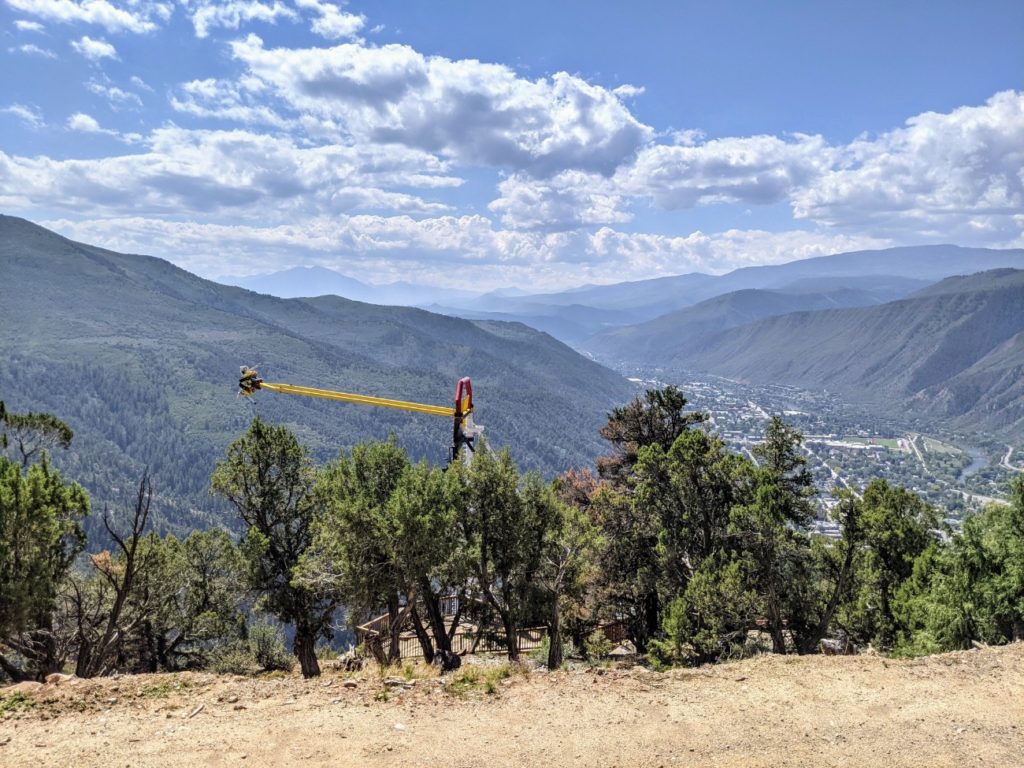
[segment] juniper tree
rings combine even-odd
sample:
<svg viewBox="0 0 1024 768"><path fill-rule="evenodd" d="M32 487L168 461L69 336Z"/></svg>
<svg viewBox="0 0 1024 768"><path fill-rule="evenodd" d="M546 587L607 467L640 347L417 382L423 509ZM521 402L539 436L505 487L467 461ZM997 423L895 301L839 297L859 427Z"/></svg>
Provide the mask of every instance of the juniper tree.
<svg viewBox="0 0 1024 768"><path fill-rule="evenodd" d="M89 512L89 497L79 485L64 480L45 458L26 469L4 456L0 456L0 650L0 668L12 678L41 677L60 668L61 662L55 640L52 620L59 588L75 558L86 543L80 522ZM26 661L26 666L19 666L10 656L11 651Z"/></svg>
<svg viewBox="0 0 1024 768"><path fill-rule="evenodd" d="M219 462L211 478L212 491L230 502L246 526L240 547L246 559L249 585L259 596L267 611L295 628L293 648L305 677L318 676L320 671L315 652L316 640L327 632L339 601L332 592L296 583L296 568L312 541L312 523L320 501L314 491L316 473L306 451L286 427L269 425L256 417L244 435L229 446L226 458Z"/></svg>

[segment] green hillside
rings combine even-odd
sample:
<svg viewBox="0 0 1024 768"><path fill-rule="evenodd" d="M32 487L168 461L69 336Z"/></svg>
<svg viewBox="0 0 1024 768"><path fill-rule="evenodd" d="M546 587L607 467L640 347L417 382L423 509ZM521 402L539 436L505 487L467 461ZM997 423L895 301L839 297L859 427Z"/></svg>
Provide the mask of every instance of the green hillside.
<svg viewBox="0 0 1024 768"><path fill-rule="evenodd" d="M872 307L792 313L697 337L662 338L662 346L635 362L698 371L764 383L780 383L839 392L858 402L871 404L888 411L942 419L957 429L1024 434L1024 271L996 270L975 275L948 279L909 298Z"/></svg>
<svg viewBox="0 0 1024 768"><path fill-rule="evenodd" d="M60 460L90 490L98 504L120 504L145 464L151 466L165 527L188 528L205 525L222 513L206 491L214 462L255 414L292 426L321 458L366 438L382 438L392 431L413 457L443 463L450 438L450 422L440 418L263 392L252 400L235 398L238 365L256 364L266 379L439 404L451 403L458 377L473 377L478 420L495 446L510 445L520 465L550 472L590 463L601 447L596 431L608 409L630 397L628 382L546 335L520 325L467 321L408 308L380 307L333 297L283 300L209 282L156 258L120 254L72 242L24 220L0 216L0 396L12 410L49 410L66 420L76 432L73 451Z"/></svg>
<svg viewBox="0 0 1024 768"><path fill-rule="evenodd" d="M667 348L671 348L682 339L696 340L713 333L770 317L800 311L834 308L867 306L880 303L887 292L864 289L841 288L825 292L811 292L805 288L796 293L749 289L729 293L639 324L610 329L592 337L582 344L583 348L599 357L623 362L648 361Z"/></svg>

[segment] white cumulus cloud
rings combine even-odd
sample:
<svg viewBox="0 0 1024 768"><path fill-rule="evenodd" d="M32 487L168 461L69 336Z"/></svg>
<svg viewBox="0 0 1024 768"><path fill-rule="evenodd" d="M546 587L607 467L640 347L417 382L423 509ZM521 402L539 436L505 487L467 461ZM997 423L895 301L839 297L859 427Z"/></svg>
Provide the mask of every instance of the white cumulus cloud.
<svg viewBox="0 0 1024 768"><path fill-rule="evenodd" d="M516 174L500 182L498 186L500 197L489 204L489 210L498 215L503 225L511 229L527 229L547 231L565 231L587 226L624 223L632 219L632 214L625 209L626 201L613 182L597 174L574 171L564 171L548 179L536 179L523 174Z"/></svg>
<svg viewBox="0 0 1024 768"><path fill-rule="evenodd" d="M133 142L138 141L141 137L136 134L122 134L115 130L102 127L95 118L85 113L77 112L69 117L66 124L68 129L75 132L105 135L113 137L126 142Z"/></svg>
<svg viewBox="0 0 1024 768"><path fill-rule="evenodd" d="M84 36L78 40L71 43L72 48L82 56L94 62L106 58L117 59L117 54L116 48L111 44L102 40L94 40L88 36Z"/></svg>
<svg viewBox="0 0 1024 768"><path fill-rule="evenodd" d="M436 283L440 274L452 286L480 290L516 284L536 290L565 288L585 282L608 283L695 271L722 272L733 268L889 245L889 241L846 235L829 235L799 231L777 232L732 230L721 233L696 232L680 237L625 233L604 227L592 235L563 233L513 232L496 229L488 218L479 216L446 216L419 219L407 216L343 215L314 217L299 224L280 224L179 222L144 216L69 220L61 219L42 222L67 236L123 252L143 252L166 257L185 268L209 276L261 273L299 264L317 264L345 271L357 270L372 281L407 279Z"/></svg>
<svg viewBox="0 0 1024 768"><path fill-rule="evenodd" d="M64 23L85 23L98 25L110 32L123 32L146 33L154 31L158 26L154 19L167 20L172 9L169 3L134 0L116 5L106 0L5 0L7 5L23 13L49 21Z"/></svg>
<svg viewBox="0 0 1024 768"><path fill-rule="evenodd" d="M365 25L366 20L364 16L350 13L343 11L334 3L317 0L296 0L297 7L315 12L316 16L311 26L313 32L327 39L333 40L349 38L354 38Z"/></svg>
<svg viewBox="0 0 1024 768"><path fill-rule="evenodd" d="M651 145L640 152L635 163L620 170L617 181L625 193L649 199L658 208L673 210L711 203L771 204L787 200L792 193L828 169L836 152L819 136L800 136L789 141L773 136L724 138L691 145Z"/></svg>
<svg viewBox="0 0 1024 768"><path fill-rule="evenodd" d="M837 227L865 229L886 235L913 232L920 238L953 241L1008 242L1022 235L1021 213L1024 209L1024 92L1005 91L992 96L984 105L960 107L949 113L926 113L910 118L905 126L875 137L861 137L843 148L833 166L793 194L794 215Z"/></svg>
<svg viewBox="0 0 1024 768"><path fill-rule="evenodd" d="M258 0L205 0L194 5L191 16L196 36L200 38L206 38L215 27L236 30L244 23L255 21L274 23L279 19L294 19L298 16L292 8L276 0L271 3L262 2Z"/></svg>
<svg viewBox="0 0 1024 768"><path fill-rule="evenodd" d="M39 109L35 107L16 103L0 109L0 113L9 114L17 118L32 128L39 128L44 126L45 122Z"/></svg>
<svg viewBox="0 0 1024 768"><path fill-rule="evenodd" d="M438 153L463 163L510 168L542 177L571 169L610 175L652 136L652 130L638 121L613 92L563 72L535 80L524 79L504 65L423 55L408 46L395 44L372 48L355 42L324 49L266 49L261 39L253 35L232 44L234 56L248 67L249 74L262 80L291 110L335 121L355 142L390 143Z"/></svg>
<svg viewBox="0 0 1024 768"><path fill-rule="evenodd" d="M12 53L19 52L27 55L31 55L54 60L58 58L56 53L48 49L42 48L34 44L25 44L20 46L8 48L8 52Z"/></svg>
<svg viewBox="0 0 1024 768"><path fill-rule="evenodd" d="M0 196L0 205L59 208L77 212L176 214L186 211L208 217L226 214L239 219L293 221L322 214L361 210L401 211L423 215L444 212L448 207L407 192L404 187L419 185L429 188L458 185L460 179L446 175L446 164L422 153L381 148L372 153L334 145L300 147L289 139L238 131L193 131L169 126L155 131L143 141L145 151L85 160L60 160L44 157L25 157L0 153L0 190L17 190L17 195ZM76 114L67 123L72 130L109 133L87 114ZM129 134L123 139L137 143L140 138Z"/></svg>
<svg viewBox="0 0 1024 768"><path fill-rule="evenodd" d="M15 26L19 31L34 32L43 32L44 27L41 23L27 20L19 19L14 22Z"/></svg>
<svg viewBox="0 0 1024 768"><path fill-rule="evenodd" d="M118 110L125 107L132 108L138 108L142 106L142 99L136 94L125 90L115 85L108 78L104 77L100 79L92 79L86 83L86 88L94 94L105 98L113 109Z"/></svg>

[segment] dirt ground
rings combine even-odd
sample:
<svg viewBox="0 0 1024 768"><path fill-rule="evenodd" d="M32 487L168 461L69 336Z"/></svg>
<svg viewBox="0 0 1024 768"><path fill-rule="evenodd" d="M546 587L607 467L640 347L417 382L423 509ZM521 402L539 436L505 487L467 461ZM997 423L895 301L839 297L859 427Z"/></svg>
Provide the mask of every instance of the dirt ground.
<svg viewBox="0 0 1024 768"><path fill-rule="evenodd" d="M440 678L423 667L387 681L371 669L354 675L328 668L322 678L307 682L296 676L249 678L205 674L147 675L0 689L0 766L19 766L132 766L471 766L621 766L1024 766L1024 644L901 661L877 657L764 657L712 667L663 673L623 669L504 673L496 663Z"/></svg>

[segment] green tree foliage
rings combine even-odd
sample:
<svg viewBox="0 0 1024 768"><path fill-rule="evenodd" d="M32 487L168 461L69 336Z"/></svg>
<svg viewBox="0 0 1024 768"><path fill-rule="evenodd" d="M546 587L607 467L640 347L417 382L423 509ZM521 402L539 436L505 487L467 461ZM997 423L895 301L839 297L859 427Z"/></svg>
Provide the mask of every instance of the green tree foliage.
<svg viewBox="0 0 1024 768"><path fill-rule="evenodd" d="M301 578L306 583L325 585L344 601L352 615L369 618L384 605L388 614L388 661L399 660L399 634L412 617L426 657L433 658L435 642L439 648L450 650L449 633L443 626L438 602L457 543L455 536L455 509L444 473L423 463L411 466L404 452L392 441L361 444L323 469L317 491L323 499L323 513L315 521L313 545L302 563ZM426 633L417 609L418 598L425 608L433 632Z"/></svg>
<svg viewBox="0 0 1024 768"><path fill-rule="evenodd" d="M723 555L709 558L688 582L684 592L669 603L664 619L662 636L653 642L656 659L670 663L701 663L742 655L746 652L748 631L754 626L761 607L760 596L750 588L752 580L748 573L750 564L740 559Z"/></svg>
<svg viewBox="0 0 1024 768"><path fill-rule="evenodd" d="M636 491L631 503L632 521L643 521L655 543L648 556L654 560L642 573L649 581L652 574L657 578L644 603L643 623L633 629L640 648L661 631L662 607L684 595L692 578L726 543L731 509L742 502L750 484L744 476L750 473L749 462L728 452L721 440L701 430L689 430L680 434L666 452L657 444L641 449L636 469Z"/></svg>
<svg viewBox="0 0 1024 768"><path fill-rule="evenodd" d="M74 434L69 426L51 414L29 412L25 414L11 413L0 407L0 427L3 431L0 447L9 447L15 450L20 457L23 468L27 468L31 462L53 448L69 449Z"/></svg>
<svg viewBox="0 0 1024 768"><path fill-rule="evenodd" d="M645 479L655 485L665 477L655 478L664 458L679 438L707 419L704 414L684 411L688 401L677 388L670 386L659 390L650 390L625 406L612 411L599 434L610 443L611 453L598 459L597 468L601 482L587 489L585 503L577 496L576 505L585 506L600 532L605 545L599 555L598 599L602 611L624 622L631 639L641 653L646 651L649 640L659 632L662 618L661 570L666 560L659 546L663 527L659 510L633 498L635 487L639 481L637 466L645 449L652 451L649 455L663 458L648 458ZM657 493L647 493L647 500L655 498Z"/></svg>
<svg viewBox="0 0 1024 768"><path fill-rule="evenodd" d="M541 565L536 578L536 585L545 608L549 641L547 663L549 669L558 669L564 660L563 624L566 617L579 616L585 609L586 588L592 584L596 570L596 555L604 544L599 532L584 510L565 503L558 493L560 489L557 483L549 490L557 496L546 501L556 510L542 544L543 550Z"/></svg>
<svg viewBox="0 0 1024 768"><path fill-rule="evenodd" d="M804 617L815 598L809 593L813 576L812 554L806 528L813 516L810 498L814 493L810 474L806 468L806 461L798 449L803 437L775 416L768 425L764 442L752 449L758 465L753 474L753 499L748 503L735 506L730 513L729 534L748 566L746 570L754 592L761 596L761 608L775 653L785 653L787 649L784 627L793 629L805 625Z"/></svg>
<svg viewBox="0 0 1024 768"><path fill-rule="evenodd" d="M245 525L241 549L247 561L249 586L260 596L267 611L295 627L293 648L305 677L317 676L320 672L315 652L316 640L326 634L338 604L337 597L330 591L295 582L296 568L312 541L312 522L318 511L319 498L315 491L316 473L303 447L287 428L269 425L256 417L244 435L229 446L226 458L219 462L211 478L213 492L223 496L235 509Z"/></svg>
<svg viewBox="0 0 1024 768"><path fill-rule="evenodd" d="M533 472L521 477L507 450L495 455L486 450L477 450L469 467L453 467L449 472L458 473L462 486L458 515L458 527L476 586L486 603L496 614L503 628L509 660L517 660L519 631L536 618L546 618L538 603L536 581L544 564L545 551L552 533L562 525L564 508L551 486Z"/></svg>
<svg viewBox="0 0 1024 768"><path fill-rule="evenodd" d="M897 596L895 608L903 633L897 650L909 654L929 653L970 647L972 642L999 643L1024 639L1024 479L1017 479L1012 486L1011 506L992 505L983 512L965 520L962 532L946 547L931 546L915 561L913 573L903 584Z"/></svg>
<svg viewBox="0 0 1024 768"><path fill-rule="evenodd" d="M241 553L224 530L195 531L182 541L171 535L161 538L149 536L146 544L155 550L154 566L148 583L141 590L142 594L157 593L161 599L130 640L138 668L150 671L202 668L209 663L211 650L242 638L246 631L246 620L242 609L246 599L245 566Z"/></svg>
<svg viewBox="0 0 1024 768"><path fill-rule="evenodd" d="M442 599L448 595L455 595L464 603L468 594L467 584L468 568L462 543L457 534L458 503L462 497L457 474L448 474L423 462L405 469L388 504L387 513L394 527L396 546L402 554L398 559L400 579L426 659L432 661L436 650L451 654L451 636L458 626L458 616L446 627L442 607ZM417 598L425 613L431 632L426 632L417 608Z"/></svg>
<svg viewBox="0 0 1024 768"><path fill-rule="evenodd" d="M645 446L657 445L667 452L678 436L691 427L707 420L705 414L684 411L688 401L678 388L670 385L662 389L646 391L643 397L637 397L627 405L615 409L609 414L607 424L600 429L600 434L611 446L613 452L599 458L597 464L599 475L619 486L626 484L639 456L639 450Z"/></svg>
<svg viewBox="0 0 1024 768"><path fill-rule="evenodd" d="M50 467L44 455L41 461L26 468L0 455L0 650L0 666L10 677L42 676L59 668L60 664L52 623L59 587L86 541L80 523L89 511L89 497L78 484L64 481L60 474Z"/></svg>
<svg viewBox="0 0 1024 768"><path fill-rule="evenodd" d="M931 548L938 546L939 517L936 510L910 491L876 478L869 484L863 494L859 524L863 545L858 558L853 596L840 613L839 622L857 643L871 643L881 649L892 650L905 628L896 611L897 596L904 583L914 574L916 560Z"/></svg>

